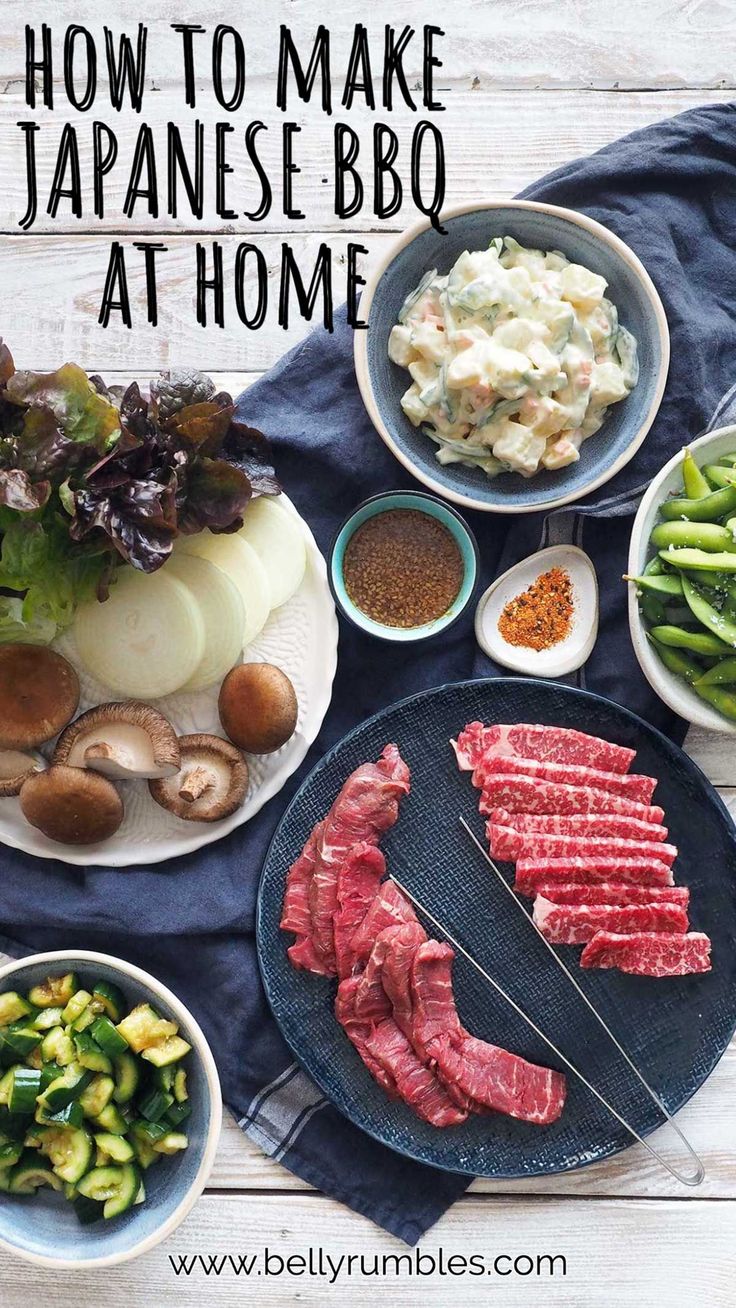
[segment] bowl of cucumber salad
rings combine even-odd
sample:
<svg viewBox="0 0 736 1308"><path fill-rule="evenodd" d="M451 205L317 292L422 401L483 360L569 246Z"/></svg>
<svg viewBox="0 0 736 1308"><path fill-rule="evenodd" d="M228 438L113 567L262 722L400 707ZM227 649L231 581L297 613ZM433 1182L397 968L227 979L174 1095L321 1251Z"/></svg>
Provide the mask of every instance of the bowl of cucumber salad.
<svg viewBox="0 0 736 1308"><path fill-rule="evenodd" d="M221 1125L221 1094L214 1060L201 1030L182 1003L151 975L123 961L101 954L80 951L40 954L0 968L0 1247L46 1266L83 1268L116 1264L148 1251L177 1227L201 1193L213 1161Z"/></svg>
<svg viewBox="0 0 736 1308"><path fill-rule="evenodd" d="M636 656L650 685L671 708L694 725L721 732L736 733L736 426L728 426L706 434L679 451L656 476L639 506L632 533L628 565L630 631Z"/></svg>

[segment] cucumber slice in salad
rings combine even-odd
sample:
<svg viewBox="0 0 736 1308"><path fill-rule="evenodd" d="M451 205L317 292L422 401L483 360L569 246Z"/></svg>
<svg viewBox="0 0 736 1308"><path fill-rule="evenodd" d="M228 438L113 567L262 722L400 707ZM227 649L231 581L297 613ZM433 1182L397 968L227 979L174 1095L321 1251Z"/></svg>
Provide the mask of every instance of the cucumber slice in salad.
<svg viewBox="0 0 736 1308"><path fill-rule="evenodd" d="M132 1162L118 1166L94 1168L81 1179L77 1188L81 1196L104 1204L103 1215L107 1219L120 1215L135 1203L141 1183L140 1173Z"/></svg>
<svg viewBox="0 0 736 1308"><path fill-rule="evenodd" d="M44 1130L38 1147L41 1154L48 1158L57 1177L70 1184L76 1184L89 1170L92 1162L93 1146L92 1136L85 1130L62 1127L49 1127Z"/></svg>

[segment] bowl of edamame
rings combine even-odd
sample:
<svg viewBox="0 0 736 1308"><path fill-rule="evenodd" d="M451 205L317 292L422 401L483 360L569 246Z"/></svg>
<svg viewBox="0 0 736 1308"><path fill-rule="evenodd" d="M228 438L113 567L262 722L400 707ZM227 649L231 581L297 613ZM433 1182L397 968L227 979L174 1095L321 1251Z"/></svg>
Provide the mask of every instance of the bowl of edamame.
<svg viewBox="0 0 736 1308"><path fill-rule="evenodd" d="M637 659L650 685L667 705L691 723L717 732L736 733L736 424L705 434L677 453L655 477L641 503L633 526L628 564L630 632Z"/></svg>

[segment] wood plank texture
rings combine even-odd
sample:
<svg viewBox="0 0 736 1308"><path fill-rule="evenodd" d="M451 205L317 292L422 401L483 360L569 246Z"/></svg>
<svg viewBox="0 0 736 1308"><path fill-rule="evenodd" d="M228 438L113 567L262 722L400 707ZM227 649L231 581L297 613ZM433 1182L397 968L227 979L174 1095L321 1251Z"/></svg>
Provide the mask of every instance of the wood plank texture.
<svg viewBox="0 0 736 1308"><path fill-rule="evenodd" d="M0 1257L3 1308L27 1308L29 1297L47 1299L59 1308L118 1308L122 1304L197 1308L203 1301L225 1307L348 1304L353 1308L405 1305L409 1308L446 1308L450 1304L471 1308L491 1303L518 1308L732 1308L736 1260L733 1238L736 1203L616 1201L585 1202L494 1199L476 1195L457 1202L421 1244L422 1253L437 1259L442 1248L445 1268L450 1255L480 1255L491 1268L498 1255L563 1256L549 1276L549 1262L541 1264L542 1275L507 1276L503 1271L480 1276L427 1274L409 1275L406 1261L388 1264L386 1273L375 1275L375 1257L408 1255L407 1247L338 1205L317 1196L205 1195L180 1229L166 1244L135 1262L94 1274L30 1269L3 1252ZM350 1276L346 1260L334 1284L314 1276L259 1276L266 1246L274 1258L323 1250L334 1261L354 1255ZM199 1264L188 1278L175 1274L168 1257L199 1255L241 1256L258 1255L255 1274L246 1279L226 1263L219 1277L207 1276Z"/></svg>

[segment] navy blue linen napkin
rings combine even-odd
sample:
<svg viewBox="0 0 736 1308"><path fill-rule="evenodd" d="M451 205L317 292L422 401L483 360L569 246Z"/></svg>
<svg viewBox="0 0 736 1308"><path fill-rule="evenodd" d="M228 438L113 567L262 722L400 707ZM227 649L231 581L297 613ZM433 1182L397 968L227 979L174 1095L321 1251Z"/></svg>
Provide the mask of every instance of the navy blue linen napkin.
<svg viewBox="0 0 736 1308"><path fill-rule="evenodd" d="M257 968L253 924L259 870L275 825L306 772L348 729L383 706L428 686L499 672L478 650L469 613L437 644L425 643L412 652L375 643L343 625L333 700L322 731L300 772L256 818L218 843L175 863L126 869L78 869L3 849L0 861L0 925L8 952L83 946L114 952L153 971L179 994L201 1023L214 1049L227 1104L253 1140L297 1175L413 1244L467 1186L467 1179L405 1160L360 1132L326 1102L286 1049L266 1005ZM607 225L631 245L649 269L663 298L672 334L672 370L659 417L634 461L589 503L560 510L546 519L530 514L513 521L482 514L467 514L480 544L483 586L512 562L546 543L567 539L583 546L594 559L601 587L601 625L596 649L575 682L624 703L681 741L685 727L655 698L638 670L628 640L624 572L631 519L641 488L684 439L729 414L736 355L736 108L731 105L698 109L630 136L535 183L524 195L582 209ZM361 404L352 366L352 335L341 316L333 335L313 333L239 400L239 412L274 438L282 481L326 552L339 521L359 500L382 489L413 484L375 434Z"/></svg>

